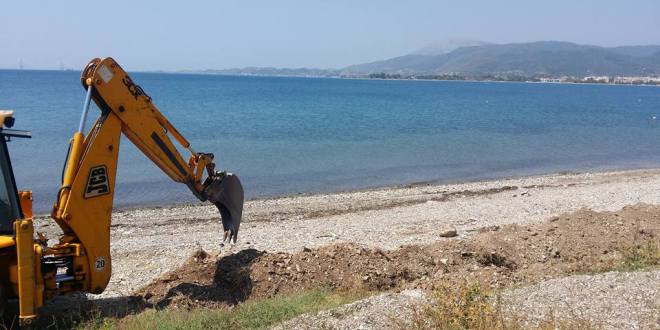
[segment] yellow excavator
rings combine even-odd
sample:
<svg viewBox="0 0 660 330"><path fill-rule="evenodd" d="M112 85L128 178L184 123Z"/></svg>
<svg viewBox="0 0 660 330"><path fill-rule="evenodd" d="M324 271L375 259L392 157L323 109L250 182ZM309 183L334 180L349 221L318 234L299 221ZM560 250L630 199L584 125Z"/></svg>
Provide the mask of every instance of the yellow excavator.
<svg viewBox="0 0 660 330"><path fill-rule="evenodd" d="M86 94L79 126L71 141L63 172L62 182L50 216L63 231L57 244L49 246L44 235L35 233L32 216L32 195L30 191L17 191L6 143L13 138L30 137L30 132L10 129L14 123L13 112L0 112L0 238L0 316L4 312L8 301L18 301L18 314L21 324L30 324L37 316L39 307L54 296L76 292L99 294L105 290L111 276L110 229L120 138L122 133L175 182L184 183L199 200L214 203L219 211L224 230L224 240L236 241L243 209L243 188L237 176L223 171L215 171L214 154L198 152L192 149L189 143L158 109L149 97L112 58L96 59L90 61L81 73L81 83L86 90ZM89 131L85 132L84 128L92 99L100 110L100 114ZM175 145L173 139L190 154L187 163Z"/></svg>

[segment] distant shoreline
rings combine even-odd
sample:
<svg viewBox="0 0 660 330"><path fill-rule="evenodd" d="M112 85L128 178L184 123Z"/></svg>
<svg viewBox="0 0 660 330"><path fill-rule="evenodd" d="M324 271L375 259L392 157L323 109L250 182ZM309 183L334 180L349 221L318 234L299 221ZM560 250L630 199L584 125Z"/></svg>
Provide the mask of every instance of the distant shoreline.
<svg viewBox="0 0 660 330"><path fill-rule="evenodd" d="M656 87L660 87L660 84L625 84L607 83L585 82L555 82L533 81L520 81L498 80L481 80L467 79L463 80L451 79L417 79L395 78L388 79L372 78L344 77L296 77L299 78L324 78L337 79L358 80L393 81L421 81L436 82L434 81L443 82L462 82L485 83L498 83L541 84L566 85L588 85L611 86L633 86Z"/></svg>
<svg viewBox="0 0 660 330"><path fill-rule="evenodd" d="M586 85L634 86L641 86L660 87L660 82L650 83L613 83L586 81L544 81L522 80L490 79L439 79L417 78L377 78L350 76L334 76L312 75L288 75L266 74L245 74L233 73L229 74L219 73L193 72L165 71L158 71L131 71L132 73L145 74L161 74L184 75L215 76L238 77L257 77L280 78L298 78L321 79L344 79L348 80L401 81L430 81L453 82L467 82L490 83L523 83L546 84ZM0 71L11 71L18 72L22 71L31 72L55 72L78 73L78 71L69 69L64 70L50 69L22 69L0 68Z"/></svg>
<svg viewBox="0 0 660 330"><path fill-rule="evenodd" d="M591 85L606 85L629 86L643 86L660 87L660 83L653 84L649 83L632 84L614 83L584 82L560 81L538 81L516 80L498 80L476 79L436 79L390 78L376 78L362 77L340 76L317 76L295 75L282 75L238 74L205 73L201 72L162 72L144 71L139 73L162 74L182 74L212 76L243 77L259 77L282 78L297 78L320 79L340 79L351 80L394 81L423 81L460 82L496 83L524 83L547 84Z"/></svg>

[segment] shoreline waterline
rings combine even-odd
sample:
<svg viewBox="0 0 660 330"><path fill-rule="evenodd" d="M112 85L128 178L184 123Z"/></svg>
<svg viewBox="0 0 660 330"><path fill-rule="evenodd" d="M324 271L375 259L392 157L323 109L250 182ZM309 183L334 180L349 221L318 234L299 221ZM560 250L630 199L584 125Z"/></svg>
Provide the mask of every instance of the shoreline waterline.
<svg viewBox="0 0 660 330"><path fill-rule="evenodd" d="M641 177L649 175L660 175L660 167L650 167L646 168L626 169L598 169L579 171L563 171L541 174L519 175L468 180L439 181L434 180L378 186L332 191L319 191L294 193L246 198L245 203L312 197L318 197L338 195L347 195L374 192L401 190L424 187L438 188L443 187L453 187L463 185L471 185L506 186L507 182L523 180L567 179L590 176L618 176ZM161 204L141 203L113 206L113 212L122 213L128 213L136 211L146 211L173 208L184 208L213 207L213 205L206 202L166 202ZM39 213L34 217L43 218L48 217L50 213Z"/></svg>

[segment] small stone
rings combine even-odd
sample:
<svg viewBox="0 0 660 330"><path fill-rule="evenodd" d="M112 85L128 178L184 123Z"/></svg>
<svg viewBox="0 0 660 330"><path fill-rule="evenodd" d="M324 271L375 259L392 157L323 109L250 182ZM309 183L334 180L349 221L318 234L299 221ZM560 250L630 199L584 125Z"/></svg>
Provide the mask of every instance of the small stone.
<svg viewBox="0 0 660 330"><path fill-rule="evenodd" d="M445 230L441 232L440 232L439 236L442 237L449 238L458 236L457 235L457 230L453 228L451 229Z"/></svg>
<svg viewBox="0 0 660 330"><path fill-rule="evenodd" d="M554 258L560 258L560 251L557 249L555 248L551 250L551 256Z"/></svg>
<svg viewBox="0 0 660 330"><path fill-rule="evenodd" d="M439 260L441 261L440 262L445 265L448 263L448 259L447 258L443 258Z"/></svg>

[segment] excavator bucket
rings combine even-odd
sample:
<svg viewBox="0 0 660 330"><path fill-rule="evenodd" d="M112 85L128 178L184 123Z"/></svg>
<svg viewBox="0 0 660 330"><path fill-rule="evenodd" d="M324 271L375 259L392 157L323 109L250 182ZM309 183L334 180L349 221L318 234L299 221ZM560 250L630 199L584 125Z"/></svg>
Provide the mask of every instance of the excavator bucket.
<svg viewBox="0 0 660 330"><path fill-rule="evenodd" d="M215 205L220 212L224 231L224 236L223 241L231 241L236 242L242 215L244 200L244 193L242 185L239 179L235 174L223 172L217 172L214 177L204 190L207 199Z"/></svg>

